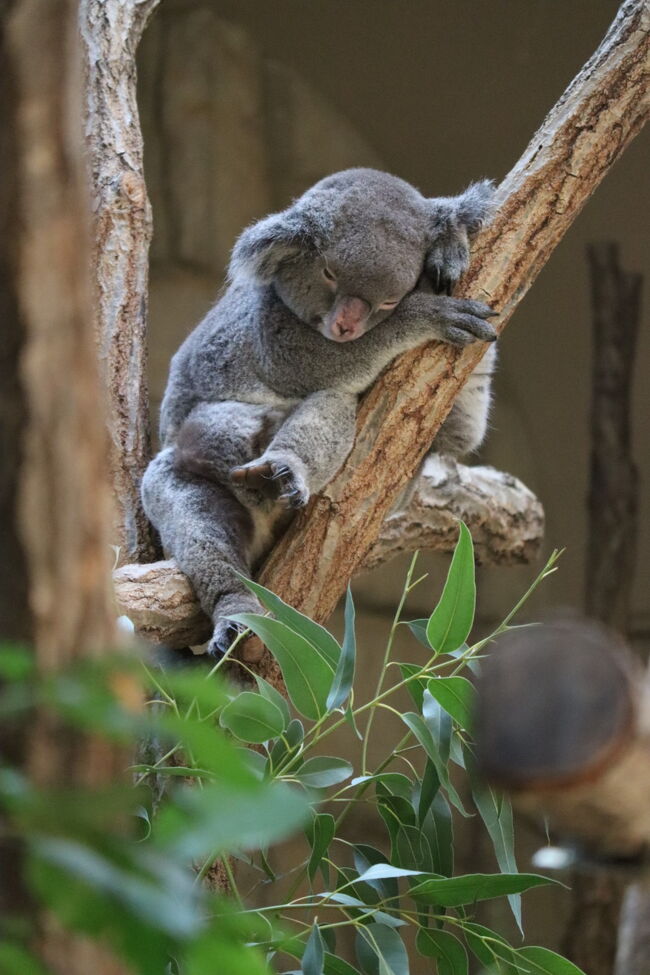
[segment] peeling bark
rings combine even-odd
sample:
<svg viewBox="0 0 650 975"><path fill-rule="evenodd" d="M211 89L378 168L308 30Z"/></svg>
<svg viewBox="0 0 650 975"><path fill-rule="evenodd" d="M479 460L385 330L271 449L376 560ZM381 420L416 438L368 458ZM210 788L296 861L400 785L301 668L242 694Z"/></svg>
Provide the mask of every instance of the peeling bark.
<svg viewBox="0 0 650 975"><path fill-rule="evenodd" d="M602 43L554 107L521 158L499 188L499 210L493 223L475 243L473 261L457 294L486 299L502 313L496 325L500 331L592 191L645 122L650 109L647 84L648 10L646 0L626 0ZM390 509L406 482L411 478L462 385L485 351L479 344L461 351L432 343L399 358L367 394L360 408L355 446L338 475L293 524L271 554L260 580L284 599L320 621L327 617L376 538Z"/></svg>
<svg viewBox="0 0 650 975"><path fill-rule="evenodd" d="M540 502L518 479L487 467L470 468L440 457L432 457L427 460L416 490L404 509L393 514L385 522L379 539L368 553L361 569L373 568L401 553L424 549L450 552L456 544L459 519L465 520L472 533L478 562L504 565L528 562L538 554L543 535L543 512ZM178 648L202 643L210 637L212 624L202 612L189 581L172 559L145 565L125 565L114 573L115 596L119 609L132 620L139 635L150 641Z"/></svg>
<svg viewBox="0 0 650 975"><path fill-rule="evenodd" d="M145 25L159 0L80 0L79 20L86 61L85 108L85 130L94 217L93 273L95 326L108 397L108 423L110 438L110 458L116 513L112 542L120 548L120 561L145 561L156 556L151 530L143 511L139 495L140 478L150 458L146 335L148 288L148 253L152 230L152 217L143 174L143 150L136 96L136 50Z"/></svg>

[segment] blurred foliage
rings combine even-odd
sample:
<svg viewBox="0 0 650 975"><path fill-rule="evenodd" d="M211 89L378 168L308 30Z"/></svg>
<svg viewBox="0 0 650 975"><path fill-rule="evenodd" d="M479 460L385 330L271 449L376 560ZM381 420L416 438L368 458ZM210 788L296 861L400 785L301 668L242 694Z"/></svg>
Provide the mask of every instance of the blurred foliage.
<svg viewBox="0 0 650 975"><path fill-rule="evenodd" d="M505 628L538 582L555 569L556 553L500 628L479 643L470 642L475 603L474 555L470 534L463 524L441 598L428 619L404 622L402 616L407 595L417 584L413 559L388 637L379 683L371 699L357 704L354 694L356 651L354 604L348 591L343 642L254 582L246 581L272 616L244 614L234 618L262 638L281 666L289 701L258 676L243 690L221 676L234 649L212 667L160 671L138 660L117 656L47 677L36 677L29 652L5 646L0 655L0 712L5 720L25 727L38 708L54 713L74 732L98 734L132 748L136 739L155 744L156 760L130 767L134 784L114 784L102 790L38 790L20 768L0 767L0 801L4 841L20 844L27 887L35 904L52 910L66 928L108 942L136 975L261 975L296 972L306 975L409 975L409 959L402 932L414 928L416 949L442 975L467 975L470 955L488 972L576 975L576 966L540 947L517 948L473 919L476 902L505 895L521 928L521 893L551 880L516 870L512 812L508 800L483 784L475 771L471 733L474 688L469 678L486 643ZM492 842L499 873L454 876L453 815L468 815L449 773L454 765L467 775L474 804ZM4 918L0 970L8 975L35 975L45 970L29 951L33 916ZM367 763L374 718L399 688L408 688L415 709L400 715L405 731L400 741L384 741L385 758L373 769ZM384 823L384 850L342 838L341 827L354 803L361 802ZM262 909L236 886L236 860L244 860L266 886L284 880L279 902ZM276 878L268 858L269 847L302 829L305 837L304 857ZM321 742L343 725L358 749L358 764L322 752ZM356 929L356 956L353 964L337 957L336 934L343 926ZM394 636L402 624L411 627L414 661L393 660ZM229 880L229 892L214 893L203 882L215 863Z"/></svg>

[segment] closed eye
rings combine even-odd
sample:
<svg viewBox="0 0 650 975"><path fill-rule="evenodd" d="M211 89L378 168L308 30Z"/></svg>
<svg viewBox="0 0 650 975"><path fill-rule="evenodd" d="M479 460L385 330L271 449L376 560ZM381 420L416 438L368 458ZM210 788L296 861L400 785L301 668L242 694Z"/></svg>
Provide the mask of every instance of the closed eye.
<svg viewBox="0 0 650 975"><path fill-rule="evenodd" d="M378 308L381 310L386 310L395 308L399 303L401 299L397 299L387 300L379 305Z"/></svg>
<svg viewBox="0 0 650 975"><path fill-rule="evenodd" d="M333 283L336 282L336 278L334 274L326 267L322 268L322 273L326 280Z"/></svg>

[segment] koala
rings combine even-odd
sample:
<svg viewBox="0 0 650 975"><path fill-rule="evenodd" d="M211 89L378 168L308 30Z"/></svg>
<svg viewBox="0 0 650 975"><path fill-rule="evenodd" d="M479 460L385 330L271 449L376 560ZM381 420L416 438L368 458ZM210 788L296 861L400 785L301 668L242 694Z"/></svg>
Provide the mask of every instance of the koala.
<svg viewBox="0 0 650 975"><path fill-rule="evenodd" d="M405 181L383 172L359 168L338 173L321 180L283 212L267 216L244 231L232 250L228 284L222 296L173 357L160 415L161 450L145 472L141 488L145 511L159 533L165 550L191 579L202 606L215 625L208 652L223 655L238 630L228 617L237 612L263 611L237 574L251 575L295 509L300 508L334 476L352 447L358 398L397 355L432 339L461 346L476 341L493 342L497 334L488 320L495 312L481 301L451 298L452 289L469 262L469 240L490 215L494 190L490 181L476 183L458 197L427 199ZM432 449L457 455L477 448L485 434L493 357L486 357L459 396Z"/></svg>

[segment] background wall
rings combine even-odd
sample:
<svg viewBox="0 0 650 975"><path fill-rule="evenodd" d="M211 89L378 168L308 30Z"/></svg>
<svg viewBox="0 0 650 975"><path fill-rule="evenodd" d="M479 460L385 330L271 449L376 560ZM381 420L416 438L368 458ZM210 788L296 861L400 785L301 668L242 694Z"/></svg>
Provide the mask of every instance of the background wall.
<svg viewBox="0 0 650 975"><path fill-rule="evenodd" d="M232 242L245 224L270 210L279 209L323 175L349 165L376 165L406 178L428 195L455 193L479 176L501 179L517 159L544 116L601 39L618 6L617 0L548 0L544 2L397 0L165 0L147 31L140 52L140 89L145 141L145 162L156 224L152 254L151 351L152 410L156 415L171 354L216 297ZM479 459L521 477L543 500L547 516L546 549L566 546L559 572L544 584L528 618L545 605L582 605L585 545L591 329L585 245L604 238L620 241L625 267L648 274L648 134L638 138L594 195L519 308L502 341L491 432ZM650 603L646 581L650 564L650 511L647 488L650 478L650 334L646 283L645 319L641 331L635 391L635 451L641 474L640 539L632 625L641 646L650 638ZM361 639L372 652L394 607L403 574L396 564L359 579L354 590L361 610ZM504 613L525 588L534 569L484 569L479 582L479 612L486 622ZM433 575L415 594L410 607L414 616L432 608L443 562L432 556L422 559ZM550 944L549 924L557 933L561 919L539 913L533 922ZM555 912L563 909L554 893Z"/></svg>

